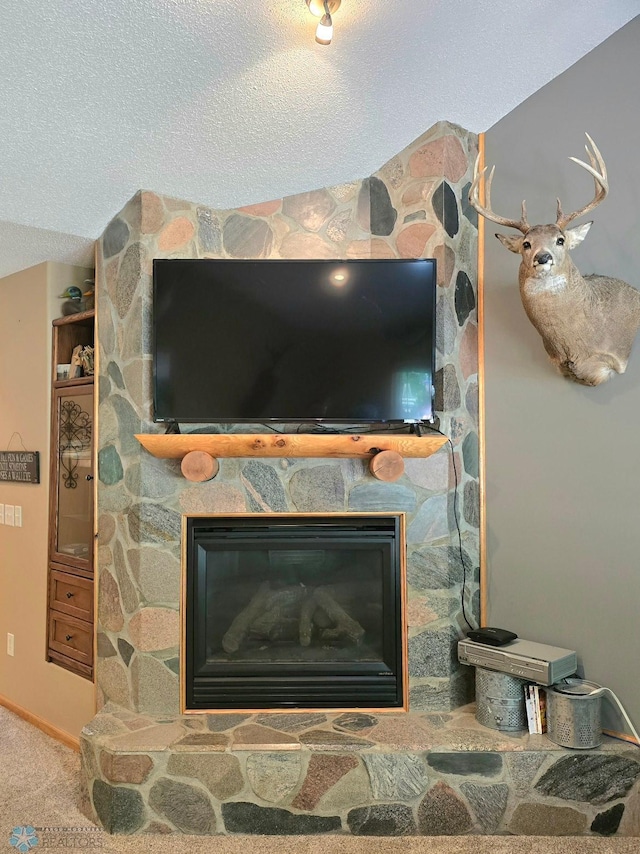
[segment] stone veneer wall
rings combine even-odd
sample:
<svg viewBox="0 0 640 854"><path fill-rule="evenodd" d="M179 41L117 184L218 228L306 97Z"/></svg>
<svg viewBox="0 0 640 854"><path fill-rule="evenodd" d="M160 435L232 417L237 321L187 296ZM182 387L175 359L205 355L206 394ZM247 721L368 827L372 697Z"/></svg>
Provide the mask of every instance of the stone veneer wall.
<svg viewBox="0 0 640 854"><path fill-rule="evenodd" d="M396 484L375 481L360 460L223 460L216 480L196 486L183 480L176 461L156 460L141 449L133 434L162 430L151 422L151 266L153 257L298 258L352 258L437 257L438 265L436 406L443 431L453 442L459 486L457 508L469 581L467 613L477 619L479 538L477 334L475 290L477 229L475 215L464 202L477 149L477 136L445 122L438 124L367 179L229 211L218 211L141 190L108 226L100 242L97 277L99 354L98 503L99 520L97 681L100 705L109 701L133 711L159 716L179 713L178 657L181 513L246 512L403 511L407 512L410 710L447 710L469 701L469 674L456 663L455 643L465 627L460 608L462 572L454 514L454 477L448 445L426 460L406 460L406 472ZM235 431L227 425L189 426L202 432ZM238 430L264 432L260 427L243 425Z"/></svg>

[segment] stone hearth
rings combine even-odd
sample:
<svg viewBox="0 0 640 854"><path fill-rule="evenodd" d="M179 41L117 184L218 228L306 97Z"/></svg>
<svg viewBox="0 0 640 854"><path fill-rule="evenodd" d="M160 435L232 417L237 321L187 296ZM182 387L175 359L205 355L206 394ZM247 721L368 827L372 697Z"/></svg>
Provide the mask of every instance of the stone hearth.
<svg viewBox="0 0 640 854"><path fill-rule="evenodd" d="M607 738L599 751L572 751L559 747L544 736L503 734L477 724L471 706L448 713L373 714L359 713L328 714L312 713L192 715L160 720L109 705L83 731L81 739L84 773L84 806L88 816L113 833L270 834L437 835L486 834L640 836L640 752L626 743Z"/></svg>

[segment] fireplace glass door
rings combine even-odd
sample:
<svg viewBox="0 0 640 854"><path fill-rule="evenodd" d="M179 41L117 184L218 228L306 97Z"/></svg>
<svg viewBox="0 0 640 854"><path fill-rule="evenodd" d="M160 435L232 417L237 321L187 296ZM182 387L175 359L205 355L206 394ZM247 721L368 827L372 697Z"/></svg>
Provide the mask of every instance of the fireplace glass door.
<svg viewBox="0 0 640 854"><path fill-rule="evenodd" d="M403 680L402 554L401 515L297 516L262 516L190 518L187 523L185 667L186 709L385 708L404 706Z"/></svg>

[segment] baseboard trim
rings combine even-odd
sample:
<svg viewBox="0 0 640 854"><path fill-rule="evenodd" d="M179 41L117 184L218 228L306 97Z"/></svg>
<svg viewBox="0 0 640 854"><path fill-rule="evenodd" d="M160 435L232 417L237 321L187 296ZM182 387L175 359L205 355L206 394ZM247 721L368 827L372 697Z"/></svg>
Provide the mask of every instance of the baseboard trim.
<svg viewBox="0 0 640 854"><path fill-rule="evenodd" d="M4 707L49 736L64 744L75 751L80 753L80 747L79 738L74 737L68 733L35 714L15 703L4 696L0 694L0 705Z"/></svg>
<svg viewBox="0 0 640 854"><path fill-rule="evenodd" d="M625 741L636 746L640 747L640 743L631 734L625 733L604 729L603 730L603 734L613 737L617 739Z"/></svg>

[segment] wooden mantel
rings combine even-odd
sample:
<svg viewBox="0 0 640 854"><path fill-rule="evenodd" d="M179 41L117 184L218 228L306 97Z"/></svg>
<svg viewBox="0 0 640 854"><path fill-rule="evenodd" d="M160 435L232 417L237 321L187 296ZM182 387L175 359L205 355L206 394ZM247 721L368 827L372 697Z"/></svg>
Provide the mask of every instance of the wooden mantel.
<svg viewBox="0 0 640 854"><path fill-rule="evenodd" d="M395 451L404 457L418 458L427 457L436 452L447 440L445 436L432 434L422 436L389 434L199 434L137 434L136 438L147 451L155 457L181 459L189 452L198 451L207 453L214 457L254 457L369 458L383 450Z"/></svg>
<svg viewBox="0 0 640 854"><path fill-rule="evenodd" d="M137 434L136 438L147 451L157 458L181 459L183 474L190 480L198 481L211 479L217 472L216 458L234 457L359 458L375 461L371 468L372 473L380 480L394 480L401 476L404 469L402 458L425 458L436 452L448 440L444 435L350 434ZM215 462L213 466L208 463L207 458ZM194 471L188 470L194 462Z"/></svg>

